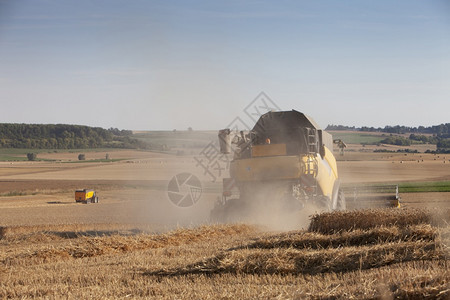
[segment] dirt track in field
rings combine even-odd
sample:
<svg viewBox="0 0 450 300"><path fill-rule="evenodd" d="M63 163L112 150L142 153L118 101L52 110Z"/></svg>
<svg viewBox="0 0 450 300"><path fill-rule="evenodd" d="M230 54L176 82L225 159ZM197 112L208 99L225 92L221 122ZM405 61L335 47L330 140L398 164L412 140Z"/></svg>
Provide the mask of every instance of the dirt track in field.
<svg viewBox="0 0 450 300"><path fill-rule="evenodd" d="M207 221L210 211L221 191L221 179L212 184L201 168L196 167L193 157L185 156L179 157L156 153L135 151L115 151L110 156L126 159L121 161L108 163L71 163L66 161L44 162L0 162L0 225L22 224L75 223L131 223L162 223L170 226ZM445 162L447 158L432 155L404 154L387 155L363 153L348 153L343 157L339 157L338 166L341 179L344 183L419 181L440 180L450 180L450 163ZM169 199L167 193L167 185L172 176L182 172L191 172L203 182L203 193L198 203L188 208L176 207ZM450 193L425 193L423 194L404 194L402 197L406 205L417 206L449 205ZM97 191L100 198L99 205L86 205L73 203L73 190L81 188L91 188ZM72 159L73 153L48 153L48 159ZM93 159L104 157L105 153L91 153Z"/></svg>

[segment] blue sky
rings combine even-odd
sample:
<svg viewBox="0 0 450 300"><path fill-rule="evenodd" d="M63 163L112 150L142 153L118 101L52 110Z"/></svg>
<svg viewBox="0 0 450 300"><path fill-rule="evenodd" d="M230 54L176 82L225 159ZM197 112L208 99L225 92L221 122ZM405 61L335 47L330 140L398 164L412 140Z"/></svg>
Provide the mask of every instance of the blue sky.
<svg viewBox="0 0 450 300"><path fill-rule="evenodd" d="M111 0L107 1L65 0L0 0L0 122L29 123L65 123L139 130L184 129L190 126L196 129L216 129L224 127L237 116L243 115L243 110L262 90L283 110L296 109L311 116L324 128L328 123L354 126L382 126L389 125L426 126L450 122L450 3L445 1L167 1Z"/></svg>

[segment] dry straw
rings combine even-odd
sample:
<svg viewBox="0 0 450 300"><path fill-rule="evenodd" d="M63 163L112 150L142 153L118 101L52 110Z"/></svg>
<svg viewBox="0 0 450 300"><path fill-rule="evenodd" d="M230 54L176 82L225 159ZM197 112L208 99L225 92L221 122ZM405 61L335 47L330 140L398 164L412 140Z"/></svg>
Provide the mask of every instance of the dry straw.
<svg viewBox="0 0 450 300"><path fill-rule="evenodd" d="M312 251L303 251L295 249L271 249L270 251L258 249L245 249L218 254L213 258L183 267L170 270L162 270L155 272L147 272L146 275L174 275L224 273L269 274L313 274L332 272L345 272L382 267L396 263L417 260L432 260L447 259L447 254L433 242L407 242L403 243L391 243L383 245L327 249Z"/></svg>
<svg viewBox="0 0 450 300"><path fill-rule="evenodd" d="M131 251L150 249L154 249L193 243L209 239L213 239L231 235L248 233L256 230L256 228L248 225L224 225L202 226L198 228L190 229L181 228L174 231L163 234L141 234L129 236L123 236L116 234L109 236L94 237L81 235L70 243L59 246L49 245L45 245L34 250L16 253L3 259L3 263L9 265L19 265L34 264L47 261L53 261L59 259L93 257L108 254L116 254ZM34 235L29 235L26 241L30 241L34 242L36 240ZM36 233L41 237L43 233ZM40 238L41 243L44 240Z"/></svg>
<svg viewBox="0 0 450 300"><path fill-rule="evenodd" d="M190 229L182 228L162 234L146 233L127 226L114 228L112 224L47 226L4 228L0 242L0 279L0 298L78 298L99 298L218 299L225 298L248 299L262 298L267 299L382 299L450 299L450 272L447 264L450 256L450 227L436 227L438 217L428 211L402 210L375 210L327 214L317 217L317 223L326 234L319 231L263 232L250 225L214 225ZM334 222L337 231L329 233L328 222ZM346 225L357 216L367 219Z"/></svg>
<svg viewBox="0 0 450 300"><path fill-rule="evenodd" d="M231 248L212 257L189 265L167 270L147 271L146 275L168 276L192 274L220 274L224 273L241 274L298 274L339 273L376 268L411 261L447 261L449 257L448 238L448 227L440 229L432 225L435 221L434 216L429 211L412 209L392 210L376 210L354 211L326 213L314 216L309 231L296 231L263 237L247 245Z"/></svg>
<svg viewBox="0 0 450 300"><path fill-rule="evenodd" d="M428 224L421 224L419 225L413 225L403 228L396 226L385 226L364 230L359 229L351 231L346 231L329 235L313 232L292 232L285 234L281 234L263 238L240 248L257 248L262 249L285 248L308 249L316 249L358 246L382 244L394 242L419 241L434 241L438 233L438 229Z"/></svg>

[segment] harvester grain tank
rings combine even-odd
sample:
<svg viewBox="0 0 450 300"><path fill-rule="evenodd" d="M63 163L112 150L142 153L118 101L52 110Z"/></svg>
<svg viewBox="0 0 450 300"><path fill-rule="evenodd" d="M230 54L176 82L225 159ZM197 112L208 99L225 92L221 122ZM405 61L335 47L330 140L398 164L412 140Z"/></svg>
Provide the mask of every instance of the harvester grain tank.
<svg viewBox="0 0 450 300"><path fill-rule="evenodd" d="M333 140L330 134L320 129L318 125L308 116L293 109L292 111L269 112L261 116L251 131L247 132L233 132L229 129L219 130L219 139L222 153L234 152L234 157L230 164L230 178L223 179L223 196L211 212L212 220L225 221L243 218L254 213L258 213L261 209L293 211L300 210L309 206L326 211L346 209L345 197L340 187L336 161L332 152L333 146Z"/></svg>

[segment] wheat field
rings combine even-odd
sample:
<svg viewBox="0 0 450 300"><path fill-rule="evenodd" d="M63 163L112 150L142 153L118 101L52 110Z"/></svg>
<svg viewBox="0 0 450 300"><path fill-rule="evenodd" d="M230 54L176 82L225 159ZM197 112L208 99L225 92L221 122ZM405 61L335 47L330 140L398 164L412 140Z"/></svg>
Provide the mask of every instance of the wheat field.
<svg viewBox="0 0 450 300"><path fill-rule="evenodd" d="M450 243L448 193L440 193L441 199L429 194L413 203L404 195L404 209L371 209L324 213L311 216L309 229L281 232L250 224L207 224L207 217L219 191L214 185L206 186L202 200L195 208L185 210L174 207L166 197L166 182L175 174L192 168L193 163L187 157L168 158L157 154L139 153L143 157L109 164L21 163L2 163L0 167L5 169L0 186L0 192L3 196L0 207L0 299L298 299L450 299L449 249ZM395 178L425 180L432 178L448 181L448 166L433 160L421 164L398 157L406 162L401 164L391 158L387 161L376 162L370 179L375 182ZM73 201L73 189L90 186L98 191L101 201L95 205L79 205ZM344 174L360 174L366 162L344 162L339 166L345 180L354 182ZM438 209L416 209L412 207L442 207ZM415 172L419 167L427 172Z"/></svg>
<svg viewBox="0 0 450 300"><path fill-rule="evenodd" d="M219 225L215 224L156 233L150 228L119 224L100 224L49 226L20 226L2 227L0 231L0 298L78 298L103 299L107 298L204 299L448 299L450 295L450 273L448 265L450 256L450 234L448 213L437 214L429 210L405 209L394 210L380 209L329 213L312 216L310 229L285 232L272 232L260 227L242 224ZM331 232L328 227L330 223L335 224ZM366 220L359 224L354 220Z"/></svg>

